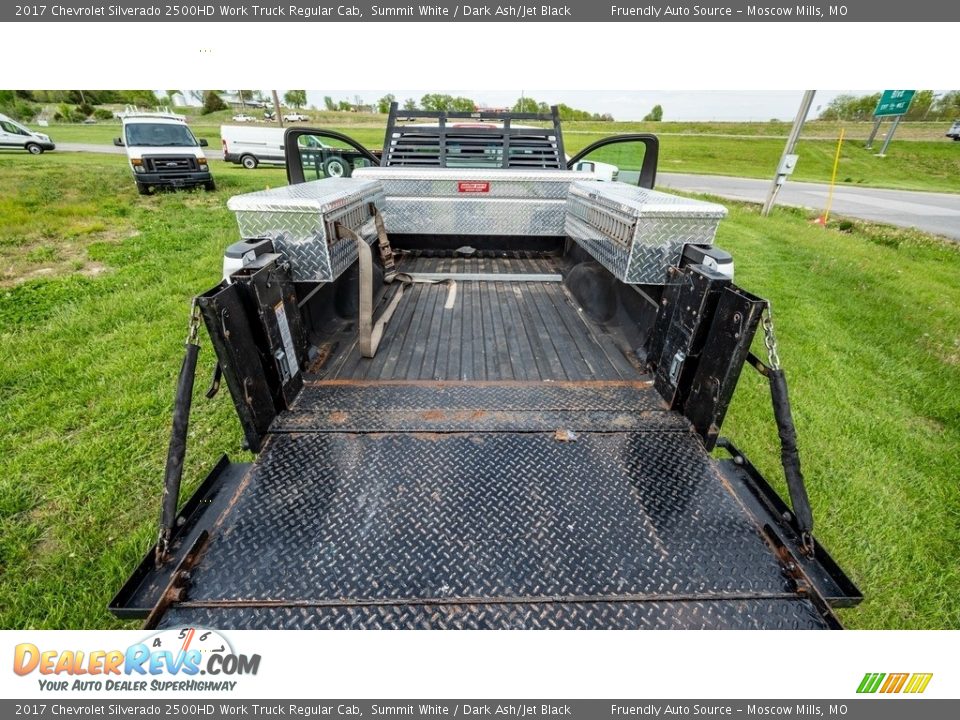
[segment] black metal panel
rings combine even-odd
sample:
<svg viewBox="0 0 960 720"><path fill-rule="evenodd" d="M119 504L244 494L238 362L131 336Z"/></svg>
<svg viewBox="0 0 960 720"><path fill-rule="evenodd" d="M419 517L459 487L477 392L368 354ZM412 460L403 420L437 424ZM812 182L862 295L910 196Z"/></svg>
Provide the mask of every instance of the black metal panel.
<svg viewBox="0 0 960 720"><path fill-rule="evenodd" d="M225 454L178 514L170 547L171 560L159 569L155 564L155 547L151 548L133 574L109 604L108 609L120 618L145 618L158 603L173 574L202 533L209 530L234 496L243 478L250 469L250 464L231 463Z"/></svg>
<svg viewBox="0 0 960 720"><path fill-rule="evenodd" d="M484 598L523 598L527 603L560 597L631 599L638 595L698 599L779 596L795 590L755 521L725 487L696 435L679 433L586 433L573 442L559 442L553 434L353 434L275 435L253 471L249 486L222 522L230 530L211 537L207 552L195 571L187 601L352 601Z"/></svg>
<svg viewBox="0 0 960 720"><path fill-rule="evenodd" d="M432 167L476 167L565 169L566 162L558 109L554 105L549 115L532 113L452 112L412 111L400 110L394 102L390 108L381 159L381 166ZM552 121L553 128L528 127L510 127L513 120ZM451 126L450 120L466 120L474 122Z"/></svg>
<svg viewBox="0 0 960 720"><path fill-rule="evenodd" d="M401 383L330 381L307 384L290 412L281 414L274 423L272 432L376 432L551 431L560 430L583 431L689 431L690 425L681 415L667 412L663 401L648 382L636 381L569 383L563 382L495 383Z"/></svg>
<svg viewBox="0 0 960 720"><path fill-rule="evenodd" d="M264 367L256 333L259 329L259 319L247 309L246 289L238 284L218 286L198 297L198 303L212 344L215 350L243 429L247 445L258 451L276 414L276 407Z"/></svg>
<svg viewBox="0 0 960 720"><path fill-rule="evenodd" d="M248 283L252 288L265 338L265 346L273 379L271 383L275 390L275 399L278 408L290 406L302 388L303 380L302 370L306 359L306 343L294 285L291 280L286 265L278 255L272 260L255 269L246 277L242 271L234 274L235 282Z"/></svg>
<svg viewBox="0 0 960 720"><path fill-rule="evenodd" d="M815 552L811 555L805 552L796 516L744 454L727 439L720 438L718 445L726 450L733 458L719 461L718 468L731 489L759 523L766 526L774 532L779 542L790 553L790 561L795 564L804 578L811 586L815 595L834 608L852 607L858 605L863 599L862 593L821 544L815 541Z"/></svg>
<svg viewBox="0 0 960 720"><path fill-rule="evenodd" d="M725 287L721 295L690 386L690 391L684 406L684 413L704 439L707 450L714 447L724 418L766 303L767 302L733 285Z"/></svg>
<svg viewBox="0 0 960 720"><path fill-rule="evenodd" d="M229 629L510 629L667 629L752 629L770 629L793 630L837 628L834 619L821 616L810 601L798 598L776 598L706 601L593 602L519 603L456 605L403 605L249 608L174 607L159 627L202 626Z"/></svg>
<svg viewBox="0 0 960 720"><path fill-rule="evenodd" d="M672 273L678 287L670 286L664 296L655 331L654 348L662 342L662 349L657 357L652 355L649 359L656 362L655 387L673 408L682 408L712 321L713 316L720 294L730 283L729 278L698 264Z"/></svg>

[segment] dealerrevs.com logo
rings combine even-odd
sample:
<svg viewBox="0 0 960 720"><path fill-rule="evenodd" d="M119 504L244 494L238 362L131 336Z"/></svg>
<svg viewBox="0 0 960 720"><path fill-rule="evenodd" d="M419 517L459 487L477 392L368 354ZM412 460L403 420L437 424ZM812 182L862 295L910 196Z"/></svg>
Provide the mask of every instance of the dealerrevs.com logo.
<svg viewBox="0 0 960 720"><path fill-rule="evenodd" d="M41 648L31 643L21 643L15 647L13 669L15 674L23 677L36 675L41 691L98 691L123 692L162 691L233 691L238 683L237 677L257 675L262 656L236 653L227 639L217 631L190 627L162 631L124 649L103 650L51 649Z"/></svg>

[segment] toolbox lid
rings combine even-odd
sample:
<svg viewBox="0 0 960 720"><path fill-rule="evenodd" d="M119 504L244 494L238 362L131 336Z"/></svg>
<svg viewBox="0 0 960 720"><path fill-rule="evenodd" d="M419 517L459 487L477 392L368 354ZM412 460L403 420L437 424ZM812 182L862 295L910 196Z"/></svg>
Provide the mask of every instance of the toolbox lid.
<svg viewBox="0 0 960 720"><path fill-rule="evenodd" d="M589 200L603 206L634 218L651 217L705 218L721 220L728 214L726 208L721 205L621 183L575 182L570 185L569 195Z"/></svg>
<svg viewBox="0 0 960 720"><path fill-rule="evenodd" d="M343 207L355 201L370 198L383 192L379 181L352 178L328 178L239 195L230 198L226 205L233 212L290 212L303 211L315 213L323 213Z"/></svg>

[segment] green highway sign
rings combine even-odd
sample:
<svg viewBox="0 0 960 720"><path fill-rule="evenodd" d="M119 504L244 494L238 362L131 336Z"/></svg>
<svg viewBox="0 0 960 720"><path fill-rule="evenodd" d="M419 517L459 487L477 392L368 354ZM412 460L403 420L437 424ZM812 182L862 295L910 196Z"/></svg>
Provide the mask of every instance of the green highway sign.
<svg viewBox="0 0 960 720"><path fill-rule="evenodd" d="M916 90L885 90L882 95L874 112L874 117L895 116L906 114Z"/></svg>

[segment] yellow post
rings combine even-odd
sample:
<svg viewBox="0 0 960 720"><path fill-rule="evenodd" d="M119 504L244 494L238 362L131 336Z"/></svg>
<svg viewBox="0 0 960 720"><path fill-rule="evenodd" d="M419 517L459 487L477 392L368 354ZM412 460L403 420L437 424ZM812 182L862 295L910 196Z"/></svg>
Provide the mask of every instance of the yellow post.
<svg viewBox="0 0 960 720"><path fill-rule="evenodd" d="M841 151L845 132L845 128L841 128L840 136L839 137L834 161L832 174L825 212L822 219L822 223L825 227L828 221L831 207L834 189Z"/></svg>

